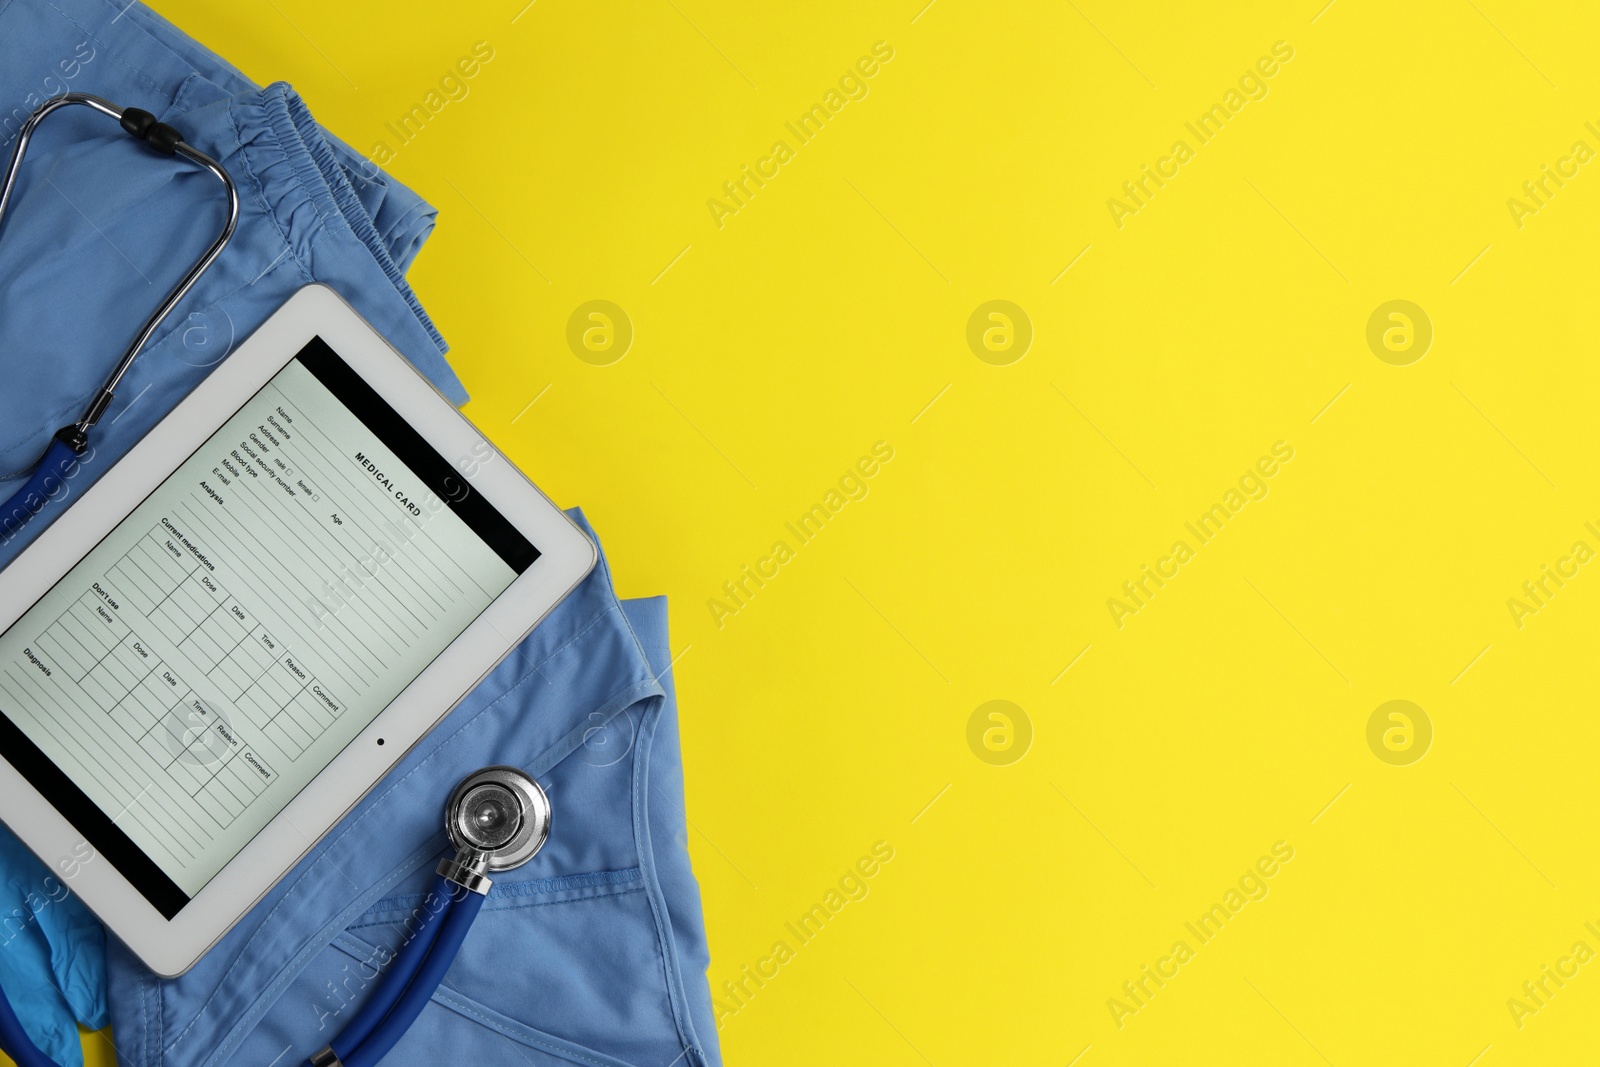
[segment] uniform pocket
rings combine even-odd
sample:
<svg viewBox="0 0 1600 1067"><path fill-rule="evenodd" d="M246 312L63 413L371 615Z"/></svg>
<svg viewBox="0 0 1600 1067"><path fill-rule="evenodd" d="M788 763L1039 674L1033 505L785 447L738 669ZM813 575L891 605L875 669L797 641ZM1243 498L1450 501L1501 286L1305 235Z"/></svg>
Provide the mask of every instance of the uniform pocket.
<svg viewBox="0 0 1600 1067"><path fill-rule="evenodd" d="M429 1007L394 1053L401 1062L426 1062L442 1048L465 1050L472 1062L493 1063L576 1063L599 1067L669 1063L682 1053L660 983L661 959L652 948L656 936L640 869L630 869L496 883L459 955ZM407 895L380 902L329 946L279 1003L289 1002L301 989L321 999L317 1027L331 1035L371 988L414 926L423 898Z"/></svg>

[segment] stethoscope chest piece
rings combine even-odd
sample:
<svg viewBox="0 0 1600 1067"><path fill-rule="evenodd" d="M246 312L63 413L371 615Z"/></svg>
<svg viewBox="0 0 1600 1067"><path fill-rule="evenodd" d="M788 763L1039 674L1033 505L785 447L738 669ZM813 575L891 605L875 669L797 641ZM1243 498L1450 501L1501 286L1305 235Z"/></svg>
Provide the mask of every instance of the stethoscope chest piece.
<svg viewBox="0 0 1600 1067"><path fill-rule="evenodd" d="M513 766L490 766L468 776L454 788L446 805L446 831L457 855L441 864L439 873L482 894L488 890L487 872L512 869L530 860L548 840L551 823L551 805L545 792L533 778Z"/></svg>

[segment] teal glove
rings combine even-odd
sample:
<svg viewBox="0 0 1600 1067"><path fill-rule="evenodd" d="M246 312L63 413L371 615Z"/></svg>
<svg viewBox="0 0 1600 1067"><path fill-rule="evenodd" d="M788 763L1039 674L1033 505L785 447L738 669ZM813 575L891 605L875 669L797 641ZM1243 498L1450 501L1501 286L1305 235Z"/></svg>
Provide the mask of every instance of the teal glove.
<svg viewBox="0 0 1600 1067"><path fill-rule="evenodd" d="M6 829L0 827L0 984L23 1025L39 1048L63 1067L82 1067L83 1059L77 1023L95 1030L108 1024L105 988L105 934L100 924L64 883Z"/></svg>

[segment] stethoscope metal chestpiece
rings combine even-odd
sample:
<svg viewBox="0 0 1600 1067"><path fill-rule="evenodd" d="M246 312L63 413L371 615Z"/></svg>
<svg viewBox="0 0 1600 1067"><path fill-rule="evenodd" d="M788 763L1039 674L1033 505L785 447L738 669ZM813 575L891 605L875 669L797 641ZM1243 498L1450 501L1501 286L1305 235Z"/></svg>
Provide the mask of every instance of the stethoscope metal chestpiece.
<svg viewBox="0 0 1600 1067"><path fill-rule="evenodd" d="M479 894L486 894L492 882L487 873L515 868L530 860L549 838L552 808L546 794L534 779L519 769L507 766L490 766L470 775L455 787L446 805L446 830L456 855L441 862L437 873Z"/></svg>

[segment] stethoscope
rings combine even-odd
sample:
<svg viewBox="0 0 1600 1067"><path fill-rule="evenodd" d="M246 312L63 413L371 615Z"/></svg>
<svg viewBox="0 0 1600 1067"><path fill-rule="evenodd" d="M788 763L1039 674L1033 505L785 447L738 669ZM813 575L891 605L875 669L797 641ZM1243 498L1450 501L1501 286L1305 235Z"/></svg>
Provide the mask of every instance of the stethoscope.
<svg viewBox="0 0 1600 1067"><path fill-rule="evenodd" d="M489 873L516 868L535 856L549 836L552 812L548 796L533 778L513 766L490 766L468 776L453 789L446 806L446 830L455 855L440 862L433 887L420 909L426 914L415 934L394 955L375 989L336 1038L307 1061L309 1067L374 1067L394 1047L431 999L458 952L492 885ZM0 1048L22 1067L55 1067L26 1034L9 1003L0 992Z"/></svg>
<svg viewBox="0 0 1600 1067"><path fill-rule="evenodd" d="M446 805L446 830L457 854L440 862L435 883L423 908L433 905L419 930L396 954L376 989L337 1038L308 1060L310 1067L373 1067L392 1049L428 1003L452 963L491 886L489 872L513 869L532 859L548 838L552 812L546 793L532 777L511 766L491 766L469 776L455 787Z"/></svg>
<svg viewBox="0 0 1600 1067"><path fill-rule="evenodd" d="M229 174L218 162L188 144L178 130L157 120L150 112L135 108L122 108L90 94L70 93L52 98L35 110L21 129L0 190L0 221L4 220L31 137L43 119L58 110L76 104L118 120L123 130L162 155L181 157L205 169L221 181L227 195L228 215L225 227L146 322L79 420L58 430L29 480L0 506L0 536L9 537L60 492L88 446L88 434L105 413L123 376L165 319L213 263L231 239L237 225L240 207L237 191Z"/></svg>

